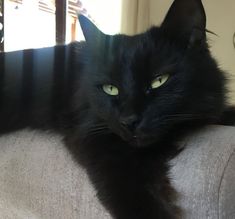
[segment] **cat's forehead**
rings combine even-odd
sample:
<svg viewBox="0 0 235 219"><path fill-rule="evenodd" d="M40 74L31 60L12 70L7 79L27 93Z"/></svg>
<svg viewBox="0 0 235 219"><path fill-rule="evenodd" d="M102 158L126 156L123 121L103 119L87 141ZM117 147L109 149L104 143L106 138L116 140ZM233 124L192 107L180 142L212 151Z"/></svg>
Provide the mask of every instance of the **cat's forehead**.
<svg viewBox="0 0 235 219"><path fill-rule="evenodd" d="M179 48L176 48L174 44L162 36L161 32L158 27L154 27L144 33L133 36L129 36L123 35L115 36L113 42L114 42L112 50L114 58L119 59L126 64L130 64L132 63L136 65L141 64L149 65L152 61L152 64L163 65L178 57L180 52Z"/></svg>
<svg viewBox="0 0 235 219"><path fill-rule="evenodd" d="M143 34L133 36L129 36L121 35L116 37L114 41L113 52L113 58L115 65L120 65L123 69L128 68L128 70L134 74L155 74L155 71L160 70L158 69L164 68L170 65L171 66L177 62L181 57L179 50L166 40L158 33L158 29L154 27L154 35L152 30L147 31Z"/></svg>
<svg viewBox="0 0 235 219"><path fill-rule="evenodd" d="M153 38L147 33L143 33L145 34L141 34L133 36L122 35L114 36L114 41L113 52L120 56L126 57L129 58L133 58L137 56L135 55L146 55L144 54L152 49L150 48L154 49L155 45L153 44L155 43Z"/></svg>
<svg viewBox="0 0 235 219"><path fill-rule="evenodd" d="M111 43L108 43L109 47L106 47L110 55L106 56L105 65L102 65L102 77L104 77L104 80L117 86L122 88L124 92L126 87L129 94L132 91L138 86L138 88L146 83L152 79L152 73L149 69L149 63L151 54L151 50L154 48L153 41L149 37L144 34L133 36L119 35L113 37Z"/></svg>

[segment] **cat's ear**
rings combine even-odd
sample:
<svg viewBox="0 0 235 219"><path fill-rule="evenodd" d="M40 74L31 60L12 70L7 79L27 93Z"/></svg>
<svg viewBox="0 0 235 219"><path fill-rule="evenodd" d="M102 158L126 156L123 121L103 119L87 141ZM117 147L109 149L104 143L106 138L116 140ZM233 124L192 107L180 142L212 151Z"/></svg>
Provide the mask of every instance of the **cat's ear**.
<svg viewBox="0 0 235 219"><path fill-rule="evenodd" d="M105 34L98 29L95 24L91 22L88 18L83 15L79 15L78 18L80 25L84 35L85 39L88 43L92 43L98 39L105 37Z"/></svg>
<svg viewBox="0 0 235 219"><path fill-rule="evenodd" d="M204 9L201 0L175 0L171 6L161 26L162 29L170 36L180 39L186 40L191 44L205 39L206 35L206 17Z"/></svg>

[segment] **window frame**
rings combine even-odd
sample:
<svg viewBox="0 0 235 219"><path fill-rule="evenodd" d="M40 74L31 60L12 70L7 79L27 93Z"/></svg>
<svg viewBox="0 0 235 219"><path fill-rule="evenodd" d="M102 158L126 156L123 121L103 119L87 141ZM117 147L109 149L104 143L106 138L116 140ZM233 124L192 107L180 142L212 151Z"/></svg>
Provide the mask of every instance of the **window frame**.
<svg viewBox="0 0 235 219"><path fill-rule="evenodd" d="M1 43L0 41L0 52L3 52L4 51L4 0L0 0L0 10L2 11L0 11L2 14L1 18L2 28L1 32L2 30L3 40Z"/></svg>

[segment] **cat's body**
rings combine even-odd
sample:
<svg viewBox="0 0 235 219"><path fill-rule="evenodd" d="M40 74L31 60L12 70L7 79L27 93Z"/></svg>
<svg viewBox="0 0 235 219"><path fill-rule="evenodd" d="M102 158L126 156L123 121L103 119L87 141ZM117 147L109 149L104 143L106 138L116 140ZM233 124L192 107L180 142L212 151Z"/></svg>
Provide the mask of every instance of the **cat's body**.
<svg viewBox="0 0 235 219"><path fill-rule="evenodd" d="M205 14L200 0L176 0L160 28L155 27L142 34L131 37L123 35L109 36L102 33L85 18L80 16L80 22L87 42L36 50L28 50L4 54L0 54L0 131L3 133L27 127L57 131L65 137L65 143L72 154L86 169L97 191L99 198L116 219L141 219L174 218L180 217L180 211L175 205L176 194L170 184L168 177L168 160L178 153L177 140L189 132L208 124L222 122L220 118L228 118L222 114L226 110L225 89L225 79L223 73L218 68L216 63L210 55L206 41L205 32Z"/></svg>
<svg viewBox="0 0 235 219"><path fill-rule="evenodd" d="M51 129L62 130L63 125L62 124L65 118L63 114L69 111L75 86L76 78L79 76L75 69L82 70L82 64L79 63L80 56L79 52L84 45L84 43L75 43L65 46L61 46L39 49L34 49L5 53L0 53L1 79L0 102L1 100L0 119L1 122L0 127L1 132L6 132L27 127L45 129ZM77 59L75 63L74 59Z"/></svg>

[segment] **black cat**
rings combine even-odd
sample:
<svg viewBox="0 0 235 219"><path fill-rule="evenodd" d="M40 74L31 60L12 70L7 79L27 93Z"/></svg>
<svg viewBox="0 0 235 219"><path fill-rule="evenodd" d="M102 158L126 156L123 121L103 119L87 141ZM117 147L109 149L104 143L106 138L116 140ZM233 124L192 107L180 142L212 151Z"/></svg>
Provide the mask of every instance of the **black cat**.
<svg viewBox="0 0 235 219"><path fill-rule="evenodd" d="M179 152L175 141L187 133L208 124L229 122L229 116L222 114L226 110L225 77L210 54L206 40L206 19L204 10L200 0L175 0L160 27L153 27L144 33L133 36L119 35L111 36L103 34L85 16L80 16L79 20L85 36L86 42L35 50L29 50L0 54L0 131L3 133L27 127L57 131L65 137L65 144L79 163L85 167L97 191L98 197L115 219L135 219L182 218L180 210L175 204L176 194L170 183L168 176L168 161ZM234 114L230 109L229 114Z"/></svg>

